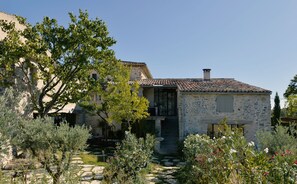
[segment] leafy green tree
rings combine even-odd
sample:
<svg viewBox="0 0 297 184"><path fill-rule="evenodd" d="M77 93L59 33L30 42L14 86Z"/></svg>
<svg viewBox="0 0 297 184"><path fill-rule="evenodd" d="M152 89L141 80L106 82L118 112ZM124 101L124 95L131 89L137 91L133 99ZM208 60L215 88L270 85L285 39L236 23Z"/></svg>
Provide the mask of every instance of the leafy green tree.
<svg viewBox="0 0 297 184"><path fill-rule="evenodd" d="M287 99L286 108L287 116L290 117L295 117L296 119L297 115L297 95L290 95L290 97L289 95Z"/></svg>
<svg viewBox="0 0 297 184"><path fill-rule="evenodd" d="M297 75L295 75L293 79L291 81L287 88L285 94L284 92L284 97L288 98L291 94L292 95L297 94Z"/></svg>
<svg viewBox="0 0 297 184"><path fill-rule="evenodd" d="M0 48L0 65L4 69L0 71L0 80L2 84L9 85L14 84L12 78L17 79L17 86L22 86L29 94L33 109L37 111L42 118L50 112L58 112L69 103L76 103L88 93L93 81L90 77L90 73L93 69L97 70L106 63L115 60L113 51L109 47L115 44L115 40L109 36L105 23L97 18L94 20L89 20L88 13L80 10L78 17L69 12L70 20L68 27L58 25L57 20L45 17L42 22L31 26L24 18L17 17L18 21L25 28L21 29L17 29L14 24L0 19L0 28L8 35L1 41Z"/></svg>
<svg viewBox="0 0 297 184"><path fill-rule="evenodd" d="M281 111L280 105L280 101L278 93L276 91L276 94L274 100L274 106L272 114L272 126L274 126L278 124L280 119Z"/></svg>
<svg viewBox="0 0 297 184"><path fill-rule="evenodd" d="M21 124L15 138L15 141L21 149L29 151L42 165L53 179L53 183L56 184L60 183L61 176L65 175L67 171L71 168L70 162L73 155L84 148L85 148L87 139L90 137L88 128L78 126L72 127L65 123L60 124L60 127L53 124L50 118L44 117L46 118L38 118L34 120L24 120Z"/></svg>
<svg viewBox="0 0 297 184"><path fill-rule="evenodd" d="M116 122L121 122L125 119L129 124L135 122L148 116L147 110L148 106L148 100L144 97L139 96L139 85L136 81L132 82L129 81L130 77L130 72L129 68L125 67L120 61L114 61L109 63L104 63L105 66L100 68L100 70L96 72L100 74L95 82L93 86L92 91L89 96L82 101L80 105L82 106L90 112L97 114L103 121L107 123ZM97 95L101 100L95 101L90 98L93 95Z"/></svg>

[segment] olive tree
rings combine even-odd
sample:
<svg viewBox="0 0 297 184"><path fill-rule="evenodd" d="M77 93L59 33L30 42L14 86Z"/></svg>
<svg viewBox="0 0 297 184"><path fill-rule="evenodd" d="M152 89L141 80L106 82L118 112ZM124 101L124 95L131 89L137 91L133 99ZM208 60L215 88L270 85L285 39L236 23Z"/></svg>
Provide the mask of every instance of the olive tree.
<svg viewBox="0 0 297 184"><path fill-rule="evenodd" d="M60 124L59 126L55 125L49 117L43 118L38 118L34 120L26 120L22 122L15 138L16 143L21 149L29 151L42 165L53 179L53 183L56 184L60 183L60 178L64 173L70 169L71 160L74 154L81 150L85 148L87 139L90 137L88 128L78 126L72 127L65 123Z"/></svg>
<svg viewBox="0 0 297 184"><path fill-rule="evenodd" d="M11 156L11 140L21 119L18 115L17 106L18 108L18 103L19 96L15 94L11 88L7 88L1 96L0 94L0 162L0 167L4 162L5 161L1 159L8 158L10 154Z"/></svg>

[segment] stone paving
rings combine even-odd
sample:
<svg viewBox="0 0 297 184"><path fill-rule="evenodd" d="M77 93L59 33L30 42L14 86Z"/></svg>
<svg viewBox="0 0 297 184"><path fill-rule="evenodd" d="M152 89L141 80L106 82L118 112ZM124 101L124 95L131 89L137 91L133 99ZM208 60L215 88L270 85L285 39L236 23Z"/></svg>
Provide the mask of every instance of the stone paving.
<svg viewBox="0 0 297 184"><path fill-rule="evenodd" d="M81 176L81 183L84 184L100 184L102 179L103 179L103 172L104 168L103 166L99 166L83 164L83 163L82 159L78 156L75 156L72 160L72 162L70 163L78 164L81 168L79 175Z"/></svg>
<svg viewBox="0 0 297 184"><path fill-rule="evenodd" d="M180 168L178 167L185 165L185 162L183 162L179 159L175 157L171 156L164 156L163 159L159 159L155 157L153 157L153 163L157 164L153 171L151 173L147 174L146 178L149 184L178 184L178 182L175 176L176 171ZM77 163L82 167L81 172L81 183L86 184L99 184L103 178L103 173L104 167L100 166L89 165L83 164L81 158L79 157L74 157L72 162Z"/></svg>
<svg viewBox="0 0 297 184"><path fill-rule="evenodd" d="M175 176L176 171L180 168L179 167L185 164L185 162L183 162L179 159L175 157L169 156L165 156L160 159L153 157L152 162L155 163L154 168L151 172L152 173L147 174L146 178L149 184L178 184L178 182ZM78 165L80 168L78 175L80 178L80 183L85 184L100 184L103 178L103 173L104 167L102 166L88 165L83 163L82 159L79 156L75 156L70 163ZM35 171L35 177L40 177L47 176L47 173L43 170L45 169L40 169Z"/></svg>
<svg viewBox="0 0 297 184"><path fill-rule="evenodd" d="M178 184L178 182L175 176L176 171L180 168L179 167L185 164L185 162L183 162L179 159L175 157L169 156L164 156L163 159L153 158L153 162L157 164L153 171L151 173L147 174L146 178L149 184ZM91 165L82 164L80 157L74 157L72 162L74 163L78 163L82 167L81 172L81 183L86 184L99 184L103 178L103 171L104 167Z"/></svg>
<svg viewBox="0 0 297 184"><path fill-rule="evenodd" d="M169 184L177 184L179 183L176 178L175 175L177 171L180 167L181 166L185 165L185 162L183 162L179 159L177 157L171 156L165 156L161 159L160 159L153 157L152 162L158 164L158 165L151 173L147 175L147 179L150 184L162 184L160 183Z"/></svg>
<svg viewBox="0 0 297 184"><path fill-rule="evenodd" d="M147 180L150 184L162 184L160 183L169 184L178 184L178 182L174 175L178 168L179 167L172 167L163 166L156 168L156 169L146 176Z"/></svg>

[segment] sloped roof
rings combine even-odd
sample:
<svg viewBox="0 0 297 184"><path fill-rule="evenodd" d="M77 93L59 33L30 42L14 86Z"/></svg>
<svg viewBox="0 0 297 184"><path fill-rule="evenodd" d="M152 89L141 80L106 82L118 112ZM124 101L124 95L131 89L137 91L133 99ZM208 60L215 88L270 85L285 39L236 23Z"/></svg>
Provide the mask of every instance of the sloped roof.
<svg viewBox="0 0 297 184"><path fill-rule="evenodd" d="M130 65L137 66L135 65L140 66L146 66L146 63L144 62L139 62L125 61L120 61L124 64L126 65Z"/></svg>
<svg viewBox="0 0 297 184"><path fill-rule="evenodd" d="M125 65L135 67L140 67L144 70L143 71L148 78L152 79L153 77L149 69L148 68L146 63L144 62L140 62L124 61L120 61Z"/></svg>
<svg viewBox="0 0 297 184"><path fill-rule="evenodd" d="M144 79L139 81L139 84L143 87L156 87L160 86L165 87L174 87L178 88L181 92L219 92L226 93L224 92L241 93L271 93L271 91L258 87L247 84L230 78L213 78L209 80L205 80L197 78L192 78L188 79Z"/></svg>

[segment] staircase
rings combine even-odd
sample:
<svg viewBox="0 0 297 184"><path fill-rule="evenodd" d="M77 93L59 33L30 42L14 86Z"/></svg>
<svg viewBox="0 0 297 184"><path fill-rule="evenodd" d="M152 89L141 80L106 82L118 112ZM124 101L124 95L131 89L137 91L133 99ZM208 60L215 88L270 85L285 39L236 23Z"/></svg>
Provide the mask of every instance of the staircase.
<svg viewBox="0 0 297 184"><path fill-rule="evenodd" d="M162 137L165 139L160 143L161 153L166 154L172 154L177 153L178 147L178 142L179 138L178 131L178 119L175 115L174 117L166 117L166 119L165 120L161 122L161 137Z"/></svg>

